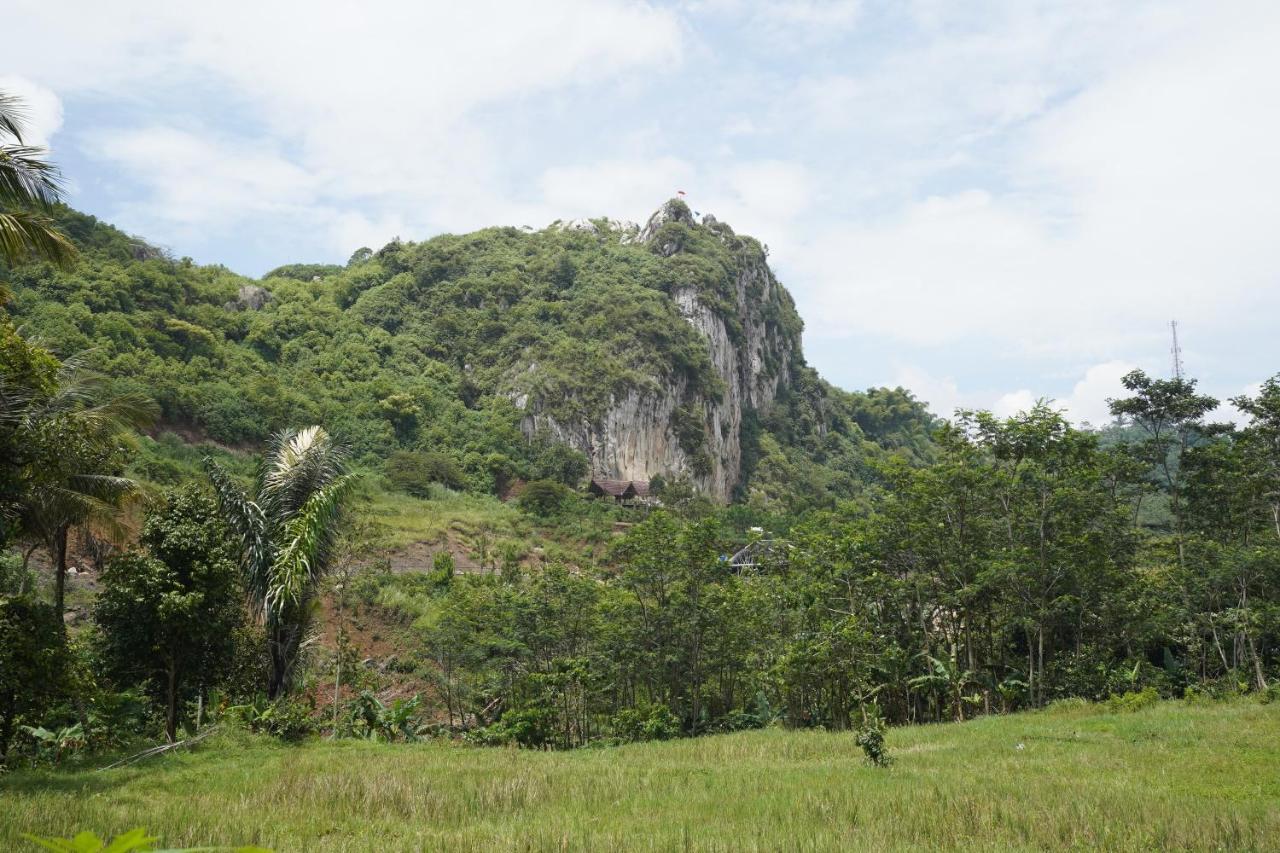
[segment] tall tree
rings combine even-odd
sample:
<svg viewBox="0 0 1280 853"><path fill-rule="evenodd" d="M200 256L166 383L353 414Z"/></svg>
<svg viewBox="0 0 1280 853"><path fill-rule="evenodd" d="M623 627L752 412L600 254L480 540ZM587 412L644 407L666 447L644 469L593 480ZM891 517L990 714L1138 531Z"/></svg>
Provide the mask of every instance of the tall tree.
<svg viewBox="0 0 1280 853"><path fill-rule="evenodd" d="M1196 393L1196 381L1179 377L1165 380L1152 378L1140 370L1134 370L1122 378L1122 384L1133 396L1108 401L1111 415L1131 420L1149 436L1143 445L1145 458L1158 472L1169 494L1180 563L1184 560L1184 543L1185 521L1182 497L1183 480L1181 463L1184 455L1203 430L1203 418L1219 404L1215 398Z"/></svg>
<svg viewBox="0 0 1280 853"><path fill-rule="evenodd" d="M241 624L243 609L237 594L234 552L213 500L190 487L167 496L163 504L148 515L140 540L146 551L131 551L111 559L102 577L103 590L97 601L94 616L100 627L104 656L114 674L123 683L145 682L164 707L166 737L175 740L182 701L203 687L213 686L234 653L233 632Z"/></svg>
<svg viewBox="0 0 1280 853"><path fill-rule="evenodd" d="M157 410L154 402L140 394L115 392L103 378L85 367L83 357L73 357L62 364L46 392L27 398L14 414L24 483L19 505L20 526L26 539L44 545L55 570L55 605L60 613L64 612L69 532L83 524L117 534L124 506L139 493L136 483L122 476L122 453L134 430L152 423Z"/></svg>
<svg viewBox="0 0 1280 853"><path fill-rule="evenodd" d="M1259 492L1266 502L1271 518L1271 523L1276 537L1280 540L1280 373L1265 381L1256 397L1244 395L1232 399L1232 403L1241 411L1249 415L1252 420L1244 431L1241 440L1251 473L1257 482Z"/></svg>
<svg viewBox="0 0 1280 853"><path fill-rule="evenodd" d="M250 605L266 630L272 669L267 694L274 699L287 690L311 614L311 607L319 582L327 570L337 537L337 519L354 483L354 475L346 470L346 452L319 425L285 431L273 436L257 476L253 497L246 495L224 470L207 458L205 464L215 488L223 515L241 539L241 565Z"/></svg>
<svg viewBox="0 0 1280 853"><path fill-rule="evenodd" d="M45 259L60 265L70 265L77 252L67 237L58 231L48 213L60 199L62 184L58 168L45 160L46 150L40 147L26 144L27 121L23 102L14 95L0 91L0 259L12 266L34 257Z"/></svg>

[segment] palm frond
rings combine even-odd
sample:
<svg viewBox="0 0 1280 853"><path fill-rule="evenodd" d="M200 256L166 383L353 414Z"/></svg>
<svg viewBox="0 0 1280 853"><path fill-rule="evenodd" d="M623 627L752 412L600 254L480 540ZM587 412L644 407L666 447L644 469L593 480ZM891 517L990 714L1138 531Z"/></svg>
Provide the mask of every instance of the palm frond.
<svg viewBox="0 0 1280 853"><path fill-rule="evenodd" d="M33 257L42 258L60 266L67 267L73 263L77 255L77 250L67 237L56 230L52 221L46 216L25 211L0 212L0 256L8 265L15 265Z"/></svg>
<svg viewBox="0 0 1280 853"><path fill-rule="evenodd" d="M0 130L11 136L18 142L22 143L22 136L27 120L26 110L21 98L17 96L0 90Z"/></svg>
<svg viewBox="0 0 1280 853"><path fill-rule="evenodd" d="M47 154L46 149L27 145L2 145L0 149L0 203L11 207L48 209L60 200L63 187L63 180L57 167L42 158Z"/></svg>
<svg viewBox="0 0 1280 853"><path fill-rule="evenodd" d="M269 574L272 562L272 550L267 534L267 519L258 503L250 500L223 469L206 456L203 463L214 489L216 498L224 518L241 540L242 571L249 601L259 616L265 615L267 595L271 582Z"/></svg>
<svg viewBox="0 0 1280 853"><path fill-rule="evenodd" d="M30 420L65 414L69 415L87 429L105 432L126 432L132 429L142 429L152 424L159 415L159 406L151 397L135 392L113 393L107 378L89 367L89 358L94 348L67 356L58 369L56 386L53 392L37 406L30 409Z"/></svg>
<svg viewBox="0 0 1280 853"><path fill-rule="evenodd" d="M95 427L121 430L145 428L154 423L159 414L159 406L152 398L140 393L129 392L109 397L96 405L77 411L77 418L82 422Z"/></svg>
<svg viewBox="0 0 1280 853"><path fill-rule="evenodd" d="M325 571L335 535L335 529L342 502L353 488L356 474L345 474L313 493L300 509L285 525L283 543L272 567L272 583L267 596L268 608L278 614L290 605L298 604L302 599L304 590Z"/></svg>
<svg viewBox="0 0 1280 853"><path fill-rule="evenodd" d="M270 451L264 460L257 497L269 516L283 520L298 512L313 493L329 484L345 472L345 450L333 442L326 430L318 426L311 426L295 431L285 431L273 436Z"/></svg>

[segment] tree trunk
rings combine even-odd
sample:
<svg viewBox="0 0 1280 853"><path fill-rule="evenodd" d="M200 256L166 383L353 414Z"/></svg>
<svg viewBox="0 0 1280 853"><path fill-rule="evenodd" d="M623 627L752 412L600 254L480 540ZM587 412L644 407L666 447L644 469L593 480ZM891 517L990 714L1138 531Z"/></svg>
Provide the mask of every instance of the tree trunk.
<svg viewBox="0 0 1280 853"><path fill-rule="evenodd" d="M178 695L177 684L177 669L175 657L171 651L169 656L167 669L166 708L166 739L171 743L175 742L176 736Z"/></svg>
<svg viewBox="0 0 1280 853"><path fill-rule="evenodd" d="M7 755L13 732L15 716L16 697L11 691L0 704L0 768L7 764Z"/></svg>
<svg viewBox="0 0 1280 853"><path fill-rule="evenodd" d="M337 738L338 730L338 712L340 693L341 668L344 634L344 619L342 593L338 597L338 604L337 613L338 617L336 662L333 707L333 737Z"/></svg>
<svg viewBox="0 0 1280 853"><path fill-rule="evenodd" d="M1038 629L1038 656L1037 667L1041 677L1041 681L1038 687L1037 704L1043 704L1044 651L1044 626L1040 625Z"/></svg>
<svg viewBox="0 0 1280 853"><path fill-rule="evenodd" d="M271 661L271 670L268 688L268 698L273 701L283 694L289 671L289 665L292 648L292 636L289 628L277 626L271 629L269 641L269 650Z"/></svg>
<svg viewBox="0 0 1280 853"><path fill-rule="evenodd" d="M66 561L68 532L68 528L64 525L55 533L51 548L55 569L55 606L60 622L65 612L65 593L67 566Z"/></svg>

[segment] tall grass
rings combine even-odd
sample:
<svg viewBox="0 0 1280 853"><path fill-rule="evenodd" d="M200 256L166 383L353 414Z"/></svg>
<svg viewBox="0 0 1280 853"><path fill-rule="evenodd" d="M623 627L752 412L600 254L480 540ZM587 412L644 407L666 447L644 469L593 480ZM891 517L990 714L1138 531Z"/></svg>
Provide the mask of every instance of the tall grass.
<svg viewBox="0 0 1280 853"><path fill-rule="evenodd" d="M1117 715L1092 707L981 719L966 723L890 730L887 742L897 761L890 770L868 767L852 735L772 730L608 749L558 753L468 748L436 743L408 747L329 741L294 747L236 737L146 766L115 771L20 772L0 779L0 849L19 849L18 833L65 834L88 827L103 834L143 825L169 845L255 843L284 850L726 850L950 849L1275 849L1280 846L1280 707L1244 703L1195 707L1173 702Z"/></svg>

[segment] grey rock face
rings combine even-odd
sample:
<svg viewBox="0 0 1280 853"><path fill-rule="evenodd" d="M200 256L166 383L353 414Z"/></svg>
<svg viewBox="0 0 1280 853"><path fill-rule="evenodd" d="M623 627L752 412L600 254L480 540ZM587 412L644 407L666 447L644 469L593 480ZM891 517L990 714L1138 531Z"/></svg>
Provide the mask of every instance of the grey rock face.
<svg viewBox="0 0 1280 853"><path fill-rule="evenodd" d="M261 310L272 298L270 292L257 285L242 285L239 289L236 299L228 303L223 307L229 310Z"/></svg>
<svg viewBox="0 0 1280 853"><path fill-rule="evenodd" d="M655 475L688 475L713 499L727 501L742 478L741 430L745 412L769 407L790 376L789 368L796 355L793 342L768 327L765 308L775 299L775 289L781 287L770 271L762 251L746 251L735 282L733 311L743 331L735 342L723 317L702 300L695 285L675 286L670 293L683 318L705 338L712 363L725 388L720 399L689 395L685 379L658 379L655 390L632 389L624 397L611 397L609 406L598 418L569 422L558 421L526 393L516 392L511 395L517 406L526 411L521 427L528 436L540 430L588 455L593 475L621 479L650 479ZM672 422L681 407L703 419L703 457L695 458L681 445ZM669 203L653 215L635 239L652 244L663 224L674 219L696 225L684 204ZM675 253L679 246L656 246L661 254ZM715 224L714 217L707 216L703 223Z"/></svg>

